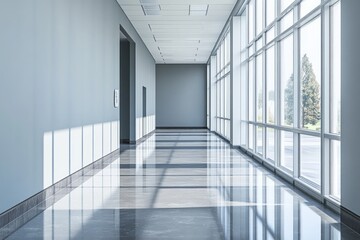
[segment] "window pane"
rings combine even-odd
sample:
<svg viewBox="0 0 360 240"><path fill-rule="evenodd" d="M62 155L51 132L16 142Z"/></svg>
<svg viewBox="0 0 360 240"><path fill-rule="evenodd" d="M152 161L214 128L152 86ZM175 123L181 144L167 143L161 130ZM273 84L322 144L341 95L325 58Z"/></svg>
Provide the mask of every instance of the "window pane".
<svg viewBox="0 0 360 240"><path fill-rule="evenodd" d="M260 34L263 29L263 0L256 0L256 35Z"/></svg>
<svg viewBox="0 0 360 240"><path fill-rule="evenodd" d="M241 109L240 107L241 113L241 120L248 120L248 112L247 114L248 106L248 90L247 85L248 87L247 67L247 63L243 63L241 66L241 72L240 70L241 78L241 89L240 87L241 93L240 97L241 99Z"/></svg>
<svg viewBox="0 0 360 240"><path fill-rule="evenodd" d="M271 128L267 128L267 149L266 158L274 161L275 159L275 130Z"/></svg>
<svg viewBox="0 0 360 240"><path fill-rule="evenodd" d="M224 120L222 119L220 120L221 124L221 129L219 133L221 134L219 135L223 135L221 136L225 137L224 132L225 127L224 122Z"/></svg>
<svg viewBox="0 0 360 240"><path fill-rule="evenodd" d="M309 130L320 131L321 125L320 119L321 117L321 108L320 110L321 102L321 20L319 16L317 18L304 26L300 29L301 43L301 52L300 56L301 70L300 76L301 82L301 96L300 119L301 127Z"/></svg>
<svg viewBox="0 0 360 240"><path fill-rule="evenodd" d="M275 29L273 26L268 32L267 30L266 37L266 43L268 43L274 39L275 35Z"/></svg>
<svg viewBox="0 0 360 240"><path fill-rule="evenodd" d="M294 2L294 0L280 0L280 4L281 12L285 10L286 8L290 6L290 4Z"/></svg>
<svg viewBox="0 0 360 240"><path fill-rule="evenodd" d="M249 44L254 38L254 26L255 28L254 21L255 12L254 4L255 0L251 0L248 5L248 12L249 10L248 18L249 16L248 21L249 25L248 26L249 40Z"/></svg>
<svg viewBox="0 0 360 240"><path fill-rule="evenodd" d="M241 146L245 147L249 146L247 144L247 124L243 122L241 124L241 137L240 142L241 140Z"/></svg>
<svg viewBox="0 0 360 240"><path fill-rule="evenodd" d="M229 140L231 136L230 137L230 132L231 128L230 125L230 121L228 120L226 121L227 127L227 131L226 136Z"/></svg>
<svg viewBox="0 0 360 240"><path fill-rule="evenodd" d="M230 48L230 33L228 33L225 40L226 52L225 64L226 66L229 62L230 64L230 51L231 53Z"/></svg>
<svg viewBox="0 0 360 240"><path fill-rule="evenodd" d="M330 156L331 162L330 167L331 171L330 176L331 188L330 186L331 191L331 195L339 199L340 199L341 193L340 188L341 190L341 160L340 162L341 156L341 143L338 141L331 141L330 148Z"/></svg>
<svg viewBox="0 0 360 240"><path fill-rule="evenodd" d="M263 46L263 40L261 37L258 41L257 39L255 46L256 44L256 51L259 51Z"/></svg>
<svg viewBox="0 0 360 240"><path fill-rule="evenodd" d="M248 24L247 21L247 12L245 11L241 14L240 19L240 29L241 33L240 37L241 51L244 51L248 42L247 29Z"/></svg>
<svg viewBox="0 0 360 240"><path fill-rule="evenodd" d="M220 116L220 85L218 81L216 84L216 115L217 117ZM217 129L219 129L218 126Z"/></svg>
<svg viewBox="0 0 360 240"><path fill-rule="evenodd" d="M274 21L275 17L275 9L276 3L275 1L277 0L267 0L266 3L266 26L267 26Z"/></svg>
<svg viewBox="0 0 360 240"><path fill-rule="evenodd" d="M340 134L341 130L341 27L340 23L341 17L340 1L331 7L331 40L330 38L331 44L331 65L330 69L331 83L330 104L331 108L330 110L331 114L330 121L331 127L330 132Z"/></svg>
<svg viewBox="0 0 360 240"><path fill-rule="evenodd" d="M261 54L256 57L256 95L257 113L257 121L262 123L263 119L263 81L263 77L262 72L263 74L262 67L263 69L262 60L262 54Z"/></svg>
<svg viewBox="0 0 360 240"><path fill-rule="evenodd" d="M223 78L221 81L220 79L221 89L220 97L221 99L221 111L220 115L221 113L220 117L224 117L225 115L225 111L224 96L225 82Z"/></svg>
<svg viewBox="0 0 360 240"><path fill-rule="evenodd" d="M221 119L218 119L217 122L218 126L217 131L219 133L221 133Z"/></svg>
<svg viewBox="0 0 360 240"><path fill-rule="evenodd" d="M281 132L281 150L280 165L292 171L293 171L293 165L294 147L293 136L294 136L292 132L282 131Z"/></svg>
<svg viewBox="0 0 360 240"><path fill-rule="evenodd" d="M255 52L255 44L254 44L250 46L249 49L249 56L252 56Z"/></svg>
<svg viewBox="0 0 360 240"><path fill-rule="evenodd" d="M220 52L221 53L220 60L220 70L222 70L224 66L224 56L225 58L224 53L224 42L221 43Z"/></svg>
<svg viewBox="0 0 360 240"><path fill-rule="evenodd" d="M256 132L256 152L262 155L263 153L263 128L258 126L255 128L257 129Z"/></svg>
<svg viewBox="0 0 360 240"><path fill-rule="evenodd" d="M254 60L252 59L249 63L249 119L250 121L254 121L254 110L255 106L254 101L254 89L255 91L254 85L255 81L254 76Z"/></svg>
<svg viewBox="0 0 360 240"><path fill-rule="evenodd" d="M254 126L255 125L249 124L249 135L248 133L249 137L249 142L248 146L249 144L249 149L254 150Z"/></svg>
<svg viewBox="0 0 360 240"><path fill-rule="evenodd" d="M280 59L281 69L280 73L281 83L281 124L288 126L293 126L294 114L294 86L293 63L293 36L292 34L280 42L280 48L281 55Z"/></svg>
<svg viewBox="0 0 360 240"><path fill-rule="evenodd" d="M300 144L300 175L305 178L311 181L320 186L321 180L321 143L320 138L306 135L301 135Z"/></svg>
<svg viewBox="0 0 360 240"><path fill-rule="evenodd" d="M266 70L267 90L267 122L273 124L275 123L275 71L275 65L274 58L275 60L274 51L274 46L272 47L266 51Z"/></svg>
<svg viewBox="0 0 360 240"><path fill-rule="evenodd" d="M231 115L230 110L230 96L231 98L230 89L230 76L227 76L225 82L226 80L226 90L225 94L226 100L226 113L225 117L229 119L230 119Z"/></svg>
<svg viewBox="0 0 360 240"><path fill-rule="evenodd" d="M305 15L309 13L313 10L318 6L320 5L321 1L322 0L302 0L301 4L300 5L300 17L304 17Z"/></svg>
<svg viewBox="0 0 360 240"><path fill-rule="evenodd" d="M283 17L280 22L280 28L281 32L285 31L286 30L293 25L293 10L292 10Z"/></svg>

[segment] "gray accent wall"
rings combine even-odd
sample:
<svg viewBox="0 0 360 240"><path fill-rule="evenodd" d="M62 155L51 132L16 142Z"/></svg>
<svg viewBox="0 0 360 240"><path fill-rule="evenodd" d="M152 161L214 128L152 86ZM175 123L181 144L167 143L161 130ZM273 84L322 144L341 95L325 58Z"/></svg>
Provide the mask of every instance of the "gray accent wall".
<svg viewBox="0 0 360 240"><path fill-rule="evenodd" d="M206 96L207 66L204 64L173 64L169 65L165 64L158 64L156 67L156 102L157 106L156 113L156 127L206 127L206 109L207 111Z"/></svg>
<svg viewBox="0 0 360 240"><path fill-rule="evenodd" d="M135 113L136 139L155 129L155 61L118 4L115 0L1 0L0 5L0 45L1 49L0 60L0 171L0 213L10 208L56 182L116 149L119 147L119 110L113 107L113 90L119 88L119 58L120 24L136 43L136 94ZM142 86L148 89L148 120L142 117ZM145 123L147 127L145 132L143 128Z"/></svg>
<svg viewBox="0 0 360 240"><path fill-rule="evenodd" d="M360 73L359 69L360 57L360 49L359 45L360 39L360 28L355 25L360 21L360 0L345 0L341 2L341 17L342 21L341 25L342 31L342 60L341 58L342 66L342 128L341 133L342 137L341 164L341 198L342 206L360 216L360 189L359 185L360 179L360 149L359 145L360 129L359 125L360 121L360 110L359 106L360 98Z"/></svg>

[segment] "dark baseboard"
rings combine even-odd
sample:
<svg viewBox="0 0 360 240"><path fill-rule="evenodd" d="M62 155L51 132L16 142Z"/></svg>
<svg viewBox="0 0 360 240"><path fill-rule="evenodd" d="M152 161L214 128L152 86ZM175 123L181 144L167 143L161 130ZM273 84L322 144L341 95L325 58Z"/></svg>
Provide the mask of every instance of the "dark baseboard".
<svg viewBox="0 0 360 240"><path fill-rule="evenodd" d="M207 129L207 127L157 127L155 128L160 130L163 129L179 129L177 130L186 129Z"/></svg>
<svg viewBox="0 0 360 240"><path fill-rule="evenodd" d="M129 144L130 142L130 140L128 139L120 139L120 143L123 144Z"/></svg>
<svg viewBox="0 0 360 240"><path fill-rule="evenodd" d="M341 207L341 214L340 212L341 218L341 222L356 232L360 234L360 216L354 213L346 208L342 206Z"/></svg>
<svg viewBox="0 0 360 240"><path fill-rule="evenodd" d="M149 133L145 135L141 138L135 141L134 141L127 139L121 139L120 142L122 144L127 144L134 145L139 144L143 142L153 135L154 134L156 130L154 130Z"/></svg>
<svg viewBox="0 0 360 240"><path fill-rule="evenodd" d="M34 195L13 207L0 214L0 239L4 239L19 228L42 212L47 208L62 198L61 191L69 187L70 186L74 188L81 185L82 182L77 180L87 175L91 172L97 172L101 170L105 167L112 163L117 157L119 155L120 149L118 149L103 157L74 173L56 183ZM66 194L66 191L63 192Z"/></svg>
<svg viewBox="0 0 360 240"><path fill-rule="evenodd" d="M130 145L128 144L132 145L136 144L136 141L132 141L128 139L122 139L121 141L120 139L120 144L123 144Z"/></svg>
<svg viewBox="0 0 360 240"><path fill-rule="evenodd" d="M141 138L137 140L133 143L129 143L132 144L139 144L145 141L150 137L157 131L155 130L154 130L149 133L145 135Z"/></svg>

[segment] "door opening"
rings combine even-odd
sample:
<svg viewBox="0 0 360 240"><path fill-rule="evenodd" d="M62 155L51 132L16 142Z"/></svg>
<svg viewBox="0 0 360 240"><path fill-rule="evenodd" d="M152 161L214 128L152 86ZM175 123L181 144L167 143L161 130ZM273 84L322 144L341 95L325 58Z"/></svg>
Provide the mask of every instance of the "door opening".
<svg viewBox="0 0 360 240"><path fill-rule="evenodd" d="M143 87L142 90L142 106L143 112L142 116L143 122L142 126L143 126L142 132L143 134L144 135L148 133L148 127L147 122L148 124L147 113L147 91L146 87Z"/></svg>
<svg viewBox="0 0 360 240"><path fill-rule="evenodd" d="M120 26L120 92L120 112L119 110L120 118L120 143L136 143L136 95L135 91L136 83L135 85L136 67L136 43L132 39L126 32L122 26Z"/></svg>

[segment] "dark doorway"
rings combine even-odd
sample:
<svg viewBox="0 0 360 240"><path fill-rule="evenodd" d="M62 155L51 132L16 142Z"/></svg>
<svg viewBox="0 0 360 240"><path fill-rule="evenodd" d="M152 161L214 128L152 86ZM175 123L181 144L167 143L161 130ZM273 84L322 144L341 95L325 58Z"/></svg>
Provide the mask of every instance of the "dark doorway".
<svg viewBox="0 0 360 240"><path fill-rule="evenodd" d="M136 143L136 100L135 87L136 65L136 44L132 39L127 33L121 25L120 27L120 92L120 112L119 110L120 118L120 139L121 143Z"/></svg>
<svg viewBox="0 0 360 240"><path fill-rule="evenodd" d="M126 143L130 142L130 100L131 102L130 95L130 42L127 38L125 34L121 31L120 36L120 139L122 143Z"/></svg>
<svg viewBox="0 0 360 240"><path fill-rule="evenodd" d="M142 134L144 135L148 133L147 131L148 129L147 109L147 91L146 87L143 87L142 90L142 110L143 108L142 117L143 121L142 128Z"/></svg>
<svg viewBox="0 0 360 240"><path fill-rule="evenodd" d="M143 95L142 93L143 104L142 109L143 107L143 116L142 116L143 118L147 117L147 106L146 104L147 100L146 102L147 96L147 92L146 87L143 87Z"/></svg>

